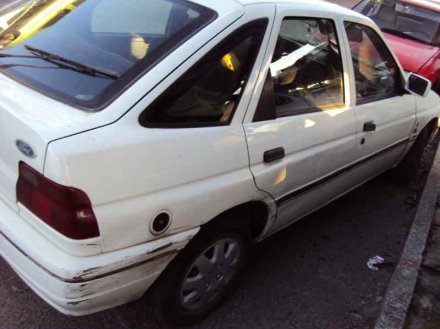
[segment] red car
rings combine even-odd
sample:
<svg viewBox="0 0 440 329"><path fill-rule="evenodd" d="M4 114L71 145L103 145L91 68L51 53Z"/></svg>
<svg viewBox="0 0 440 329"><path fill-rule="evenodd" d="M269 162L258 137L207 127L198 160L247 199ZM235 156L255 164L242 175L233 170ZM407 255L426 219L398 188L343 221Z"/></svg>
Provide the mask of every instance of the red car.
<svg viewBox="0 0 440 329"><path fill-rule="evenodd" d="M405 70L417 73L427 78L432 82L434 90L440 94L440 1L436 0L363 0L352 9L371 18L381 28L400 61Z"/></svg>

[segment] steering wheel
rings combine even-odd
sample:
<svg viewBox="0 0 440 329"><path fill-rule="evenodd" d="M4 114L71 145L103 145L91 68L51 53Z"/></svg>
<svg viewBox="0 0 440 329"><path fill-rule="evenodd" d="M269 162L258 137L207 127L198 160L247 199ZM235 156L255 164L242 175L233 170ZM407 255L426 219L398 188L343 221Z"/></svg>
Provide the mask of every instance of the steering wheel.
<svg viewBox="0 0 440 329"><path fill-rule="evenodd" d="M386 69L387 70L388 68L387 67L388 61L385 60L385 61L380 62L376 64L375 64L374 68L376 69L374 70L378 70L382 71Z"/></svg>
<svg viewBox="0 0 440 329"><path fill-rule="evenodd" d="M376 83L369 80L359 73L360 74L357 74L355 79L356 81L356 89L358 96L363 97L367 96L367 95L379 93L384 91L384 86L379 83ZM380 79L380 75L376 77Z"/></svg>

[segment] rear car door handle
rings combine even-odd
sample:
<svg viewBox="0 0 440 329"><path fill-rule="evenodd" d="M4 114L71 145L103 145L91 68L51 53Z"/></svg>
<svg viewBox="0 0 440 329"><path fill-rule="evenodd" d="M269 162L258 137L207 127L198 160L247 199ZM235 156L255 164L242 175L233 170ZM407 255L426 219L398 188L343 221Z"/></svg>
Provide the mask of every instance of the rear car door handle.
<svg viewBox="0 0 440 329"><path fill-rule="evenodd" d="M264 154L264 162L267 163L279 160L285 157L285 152L284 148L281 147L266 151Z"/></svg>
<svg viewBox="0 0 440 329"><path fill-rule="evenodd" d="M364 123L363 130L365 132L369 132L376 131L376 123L375 125L374 121L372 121Z"/></svg>

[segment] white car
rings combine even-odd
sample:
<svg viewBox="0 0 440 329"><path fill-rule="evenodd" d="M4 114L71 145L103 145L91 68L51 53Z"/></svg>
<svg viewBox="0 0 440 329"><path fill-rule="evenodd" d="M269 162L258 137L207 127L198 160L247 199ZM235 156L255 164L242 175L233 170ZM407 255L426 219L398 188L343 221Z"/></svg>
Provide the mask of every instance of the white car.
<svg viewBox="0 0 440 329"><path fill-rule="evenodd" d="M0 166L0 254L29 286L48 303L66 315L86 315L139 299L153 286L154 308L161 319L176 324L188 324L202 318L215 308L231 288L244 262L249 244L264 239L390 168L401 177L410 177L430 136L436 131L440 107L440 97L430 91L430 82L412 73L407 77L372 20L331 3L306 0L56 0L32 2L0 35Z"/></svg>

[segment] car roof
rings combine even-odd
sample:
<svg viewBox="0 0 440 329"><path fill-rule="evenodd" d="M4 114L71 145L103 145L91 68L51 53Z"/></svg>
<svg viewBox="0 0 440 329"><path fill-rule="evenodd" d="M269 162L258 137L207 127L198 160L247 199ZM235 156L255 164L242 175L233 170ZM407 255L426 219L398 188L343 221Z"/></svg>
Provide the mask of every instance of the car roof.
<svg viewBox="0 0 440 329"><path fill-rule="evenodd" d="M338 14L342 14L350 16L363 17L363 16L349 9L339 5L322 0L233 0L245 6L248 5L262 3L281 3L286 4L287 3L296 4L300 4L304 6L309 6L310 8L314 8L322 10L326 10L331 11Z"/></svg>

